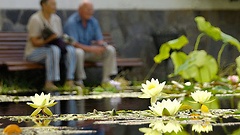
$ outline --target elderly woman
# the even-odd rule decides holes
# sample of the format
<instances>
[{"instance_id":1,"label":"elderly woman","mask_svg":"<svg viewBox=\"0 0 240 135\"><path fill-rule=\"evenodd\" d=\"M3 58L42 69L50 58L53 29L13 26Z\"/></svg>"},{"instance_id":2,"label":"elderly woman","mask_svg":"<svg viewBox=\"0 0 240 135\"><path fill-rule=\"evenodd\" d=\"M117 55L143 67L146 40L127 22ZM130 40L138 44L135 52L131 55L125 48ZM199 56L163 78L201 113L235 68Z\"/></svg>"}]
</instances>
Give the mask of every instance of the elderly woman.
<instances>
[{"instance_id":1,"label":"elderly woman","mask_svg":"<svg viewBox=\"0 0 240 135\"><path fill-rule=\"evenodd\" d=\"M27 26L28 34L28 41L25 50L25 54L26 60L34 62L43 63L45 64L46 70L46 80L44 88L46 90L58 90L58 88L54 85L53 81L59 81L60 79L60 69L59 64L61 56L61 49L57 46L50 42L56 39L60 36L62 35L62 28L61 19L55 14L56 10L56 1L54 0L40 0L40 4L42 8L41 10L33 14L30 18ZM73 81L76 64L76 59L75 50L73 46L68 45L66 47L65 46L66 52L64 56L64 60L66 65L67 71L67 80L64 84L69 87L73 87L74 85ZM43 30L46 26L47 27L53 32L49 37L45 38L43 38Z\"/></svg>"}]
</instances>

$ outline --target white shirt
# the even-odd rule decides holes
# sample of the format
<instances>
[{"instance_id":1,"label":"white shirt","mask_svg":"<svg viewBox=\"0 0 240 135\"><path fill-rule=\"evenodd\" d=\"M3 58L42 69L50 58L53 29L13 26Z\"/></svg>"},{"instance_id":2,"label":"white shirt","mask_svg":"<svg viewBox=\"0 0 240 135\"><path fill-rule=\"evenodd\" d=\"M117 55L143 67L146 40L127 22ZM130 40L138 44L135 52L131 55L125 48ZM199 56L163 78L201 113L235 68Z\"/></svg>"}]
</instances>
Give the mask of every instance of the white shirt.
<instances>
[{"instance_id":1,"label":"white shirt","mask_svg":"<svg viewBox=\"0 0 240 135\"><path fill-rule=\"evenodd\" d=\"M59 36L61 36L63 32L62 29L62 24L61 20L59 16L55 14L52 14L50 18L50 22L47 21L43 16L42 11L37 11L39 12L34 13L30 18L27 25L28 36L27 43L25 49L25 57L29 55L38 47L34 47L30 39L32 37L41 37L42 33L42 31L44 28L44 23L56 34Z\"/></svg>"}]
</instances>

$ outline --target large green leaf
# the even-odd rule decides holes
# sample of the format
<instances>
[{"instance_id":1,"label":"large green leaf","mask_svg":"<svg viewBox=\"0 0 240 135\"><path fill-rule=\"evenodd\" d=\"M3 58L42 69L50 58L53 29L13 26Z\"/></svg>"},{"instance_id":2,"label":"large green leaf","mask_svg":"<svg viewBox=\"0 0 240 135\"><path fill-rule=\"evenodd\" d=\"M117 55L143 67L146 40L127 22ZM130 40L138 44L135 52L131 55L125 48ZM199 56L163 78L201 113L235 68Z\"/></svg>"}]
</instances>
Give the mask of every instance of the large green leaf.
<instances>
[{"instance_id":1,"label":"large green leaf","mask_svg":"<svg viewBox=\"0 0 240 135\"><path fill-rule=\"evenodd\" d=\"M213 57L209 55L203 50L199 51L194 51L189 54L185 62L177 68L175 74L177 74L181 75L184 79L188 79L192 78L201 83L204 82L209 82L213 80L215 78L218 71L218 66L216 61Z\"/></svg>"},{"instance_id":2,"label":"large green leaf","mask_svg":"<svg viewBox=\"0 0 240 135\"><path fill-rule=\"evenodd\" d=\"M170 51L171 49L176 50L178 50L185 46L189 42L187 38L185 37L187 36L182 35L184 36L182 36L178 38L167 42L161 45L160 49L159 50L159 54L154 57L154 59L155 63L159 64L164 60L169 58L170 56Z\"/></svg>"},{"instance_id":3,"label":"large green leaf","mask_svg":"<svg viewBox=\"0 0 240 135\"><path fill-rule=\"evenodd\" d=\"M195 20L197 24L197 26L199 30L200 31L204 33L215 40L216 41L221 40L225 43L228 43L236 47L237 47L238 51L240 51L240 42L235 38L221 31L220 28L212 26L211 23L206 21L204 17L199 16L195 18Z\"/></svg>"},{"instance_id":4,"label":"large green leaf","mask_svg":"<svg viewBox=\"0 0 240 135\"><path fill-rule=\"evenodd\" d=\"M222 32L221 34L223 42L228 43L236 47L237 47L237 48L240 53L240 42L235 38L229 35Z\"/></svg>"},{"instance_id":5,"label":"large green leaf","mask_svg":"<svg viewBox=\"0 0 240 135\"><path fill-rule=\"evenodd\" d=\"M237 72L240 77L240 56L238 57L237 57L235 61L236 61L237 67L236 72L237 70Z\"/></svg>"},{"instance_id":6,"label":"large green leaf","mask_svg":"<svg viewBox=\"0 0 240 135\"><path fill-rule=\"evenodd\" d=\"M178 67L181 66L184 62L185 64L185 62L187 58L187 54L186 54L183 52L173 52L171 55L171 59L174 65L174 69L176 73L176 69L180 68Z\"/></svg>"},{"instance_id":7,"label":"large green leaf","mask_svg":"<svg viewBox=\"0 0 240 135\"><path fill-rule=\"evenodd\" d=\"M195 18L195 22L197 23L197 26L199 30L200 31L206 34L210 37L214 39L216 41L220 40L222 39L221 34L221 30L217 27L212 26L211 23L206 21L204 17L199 16Z\"/></svg>"}]
</instances>

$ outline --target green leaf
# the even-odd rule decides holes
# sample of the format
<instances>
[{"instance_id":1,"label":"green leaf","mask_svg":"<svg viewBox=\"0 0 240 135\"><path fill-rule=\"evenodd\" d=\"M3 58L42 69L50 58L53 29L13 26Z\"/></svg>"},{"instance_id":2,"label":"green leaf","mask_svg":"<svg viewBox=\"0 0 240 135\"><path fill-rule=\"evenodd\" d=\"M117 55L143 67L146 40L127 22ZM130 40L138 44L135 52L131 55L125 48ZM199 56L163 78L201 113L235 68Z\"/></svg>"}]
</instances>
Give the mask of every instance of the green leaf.
<instances>
[{"instance_id":1,"label":"green leaf","mask_svg":"<svg viewBox=\"0 0 240 135\"><path fill-rule=\"evenodd\" d=\"M236 47L240 53L240 42L235 38L229 35L222 32L221 34L223 42L228 43Z\"/></svg>"},{"instance_id":2,"label":"green leaf","mask_svg":"<svg viewBox=\"0 0 240 135\"><path fill-rule=\"evenodd\" d=\"M194 51L190 53L183 64L178 67L175 71L175 74L177 74L181 75L184 79L188 79L192 78L201 83L205 82L209 82L213 80L217 75L218 70L218 66L216 61L213 57L209 55L203 50L199 51Z\"/></svg>"},{"instance_id":3,"label":"green leaf","mask_svg":"<svg viewBox=\"0 0 240 135\"><path fill-rule=\"evenodd\" d=\"M185 46L189 42L187 38L185 37L187 36L182 35L184 36L182 36L178 38L167 42L161 45L160 49L159 50L159 54L154 57L154 59L155 63L159 64L164 60L169 58L170 56L170 51L171 49L176 50L178 50Z\"/></svg>"},{"instance_id":4,"label":"green leaf","mask_svg":"<svg viewBox=\"0 0 240 135\"><path fill-rule=\"evenodd\" d=\"M175 73L177 69L185 62L187 58L187 54L186 54L183 52L174 52L171 54L171 58L174 65L174 67Z\"/></svg>"},{"instance_id":5,"label":"green leaf","mask_svg":"<svg viewBox=\"0 0 240 135\"><path fill-rule=\"evenodd\" d=\"M238 75L240 76L240 56L238 57L237 57L235 61L236 61L237 67L237 69L236 70Z\"/></svg>"},{"instance_id":6,"label":"green leaf","mask_svg":"<svg viewBox=\"0 0 240 135\"><path fill-rule=\"evenodd\" d=\"M155 63L159 64L164 60L169 58L170 54L169 54L171 49L167 44L163 44L160 48L160 50L159 54L154 57L154 59Z\"/></svg>"},{"instance_id":7,"label":"green leaf","mask_svg":"<svg viewBox=\"0 0 240 135\"><path fill-rule=\"evenodd\" d=\"M195 18L195 22L197 23L197 26L199 30L200 31L204 33L216 41L221 40L222 38L221 34L221 30L218 28L211 25L211 23L206 21L204 17L199 16Z\"/></svg>"},{"instance_id":8,"label":"green leaf","mask_svg":"<svg viewBox=\"0 0 240 135\"><path fill-rule=\"evenodd\" d=\"M92 90L95 92L104 92L106 90L100 86L96 87Z\"/></svg>"},{"instance_id":9,"label":"green leaf","mask_svg":"<svg viewBox=\"0 0 240 135\"><path fill-rule=\"evenodd\" d=\"M239 129L235 130L231 135L239 135L240 133L240 127Z\"/></svg>"},{"instance_id":10,"label":"green leaf","mask_svg":"<svg viewBox=\"0 0 240 135\"><path fill-rule=\"evenodd\" d=\"M168 44L172 50L173 49L178 50L185 46L185 45L189 43L189 42L186 36L183 35L177 39L172 40L167 42L166 44Z\"/></svg>"}]
</instances>

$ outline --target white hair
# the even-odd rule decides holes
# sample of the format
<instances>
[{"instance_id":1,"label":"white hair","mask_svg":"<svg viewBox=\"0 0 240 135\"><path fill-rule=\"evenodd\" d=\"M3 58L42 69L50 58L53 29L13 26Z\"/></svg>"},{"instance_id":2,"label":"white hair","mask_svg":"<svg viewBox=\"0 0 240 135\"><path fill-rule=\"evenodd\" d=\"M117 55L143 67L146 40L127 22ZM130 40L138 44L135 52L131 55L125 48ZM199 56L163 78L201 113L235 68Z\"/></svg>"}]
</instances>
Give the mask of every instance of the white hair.
<instances>
[{"instance_id":1,"label":"white hair","mask_svg":"<svg viewBox=\"0 0 240 135\"><path fill-rule=\"evenodd\" d=\"M92 1L90 0L81 0L79 7L81 7L86 4L92 4Z\"/></svg>"}]
</instances>

